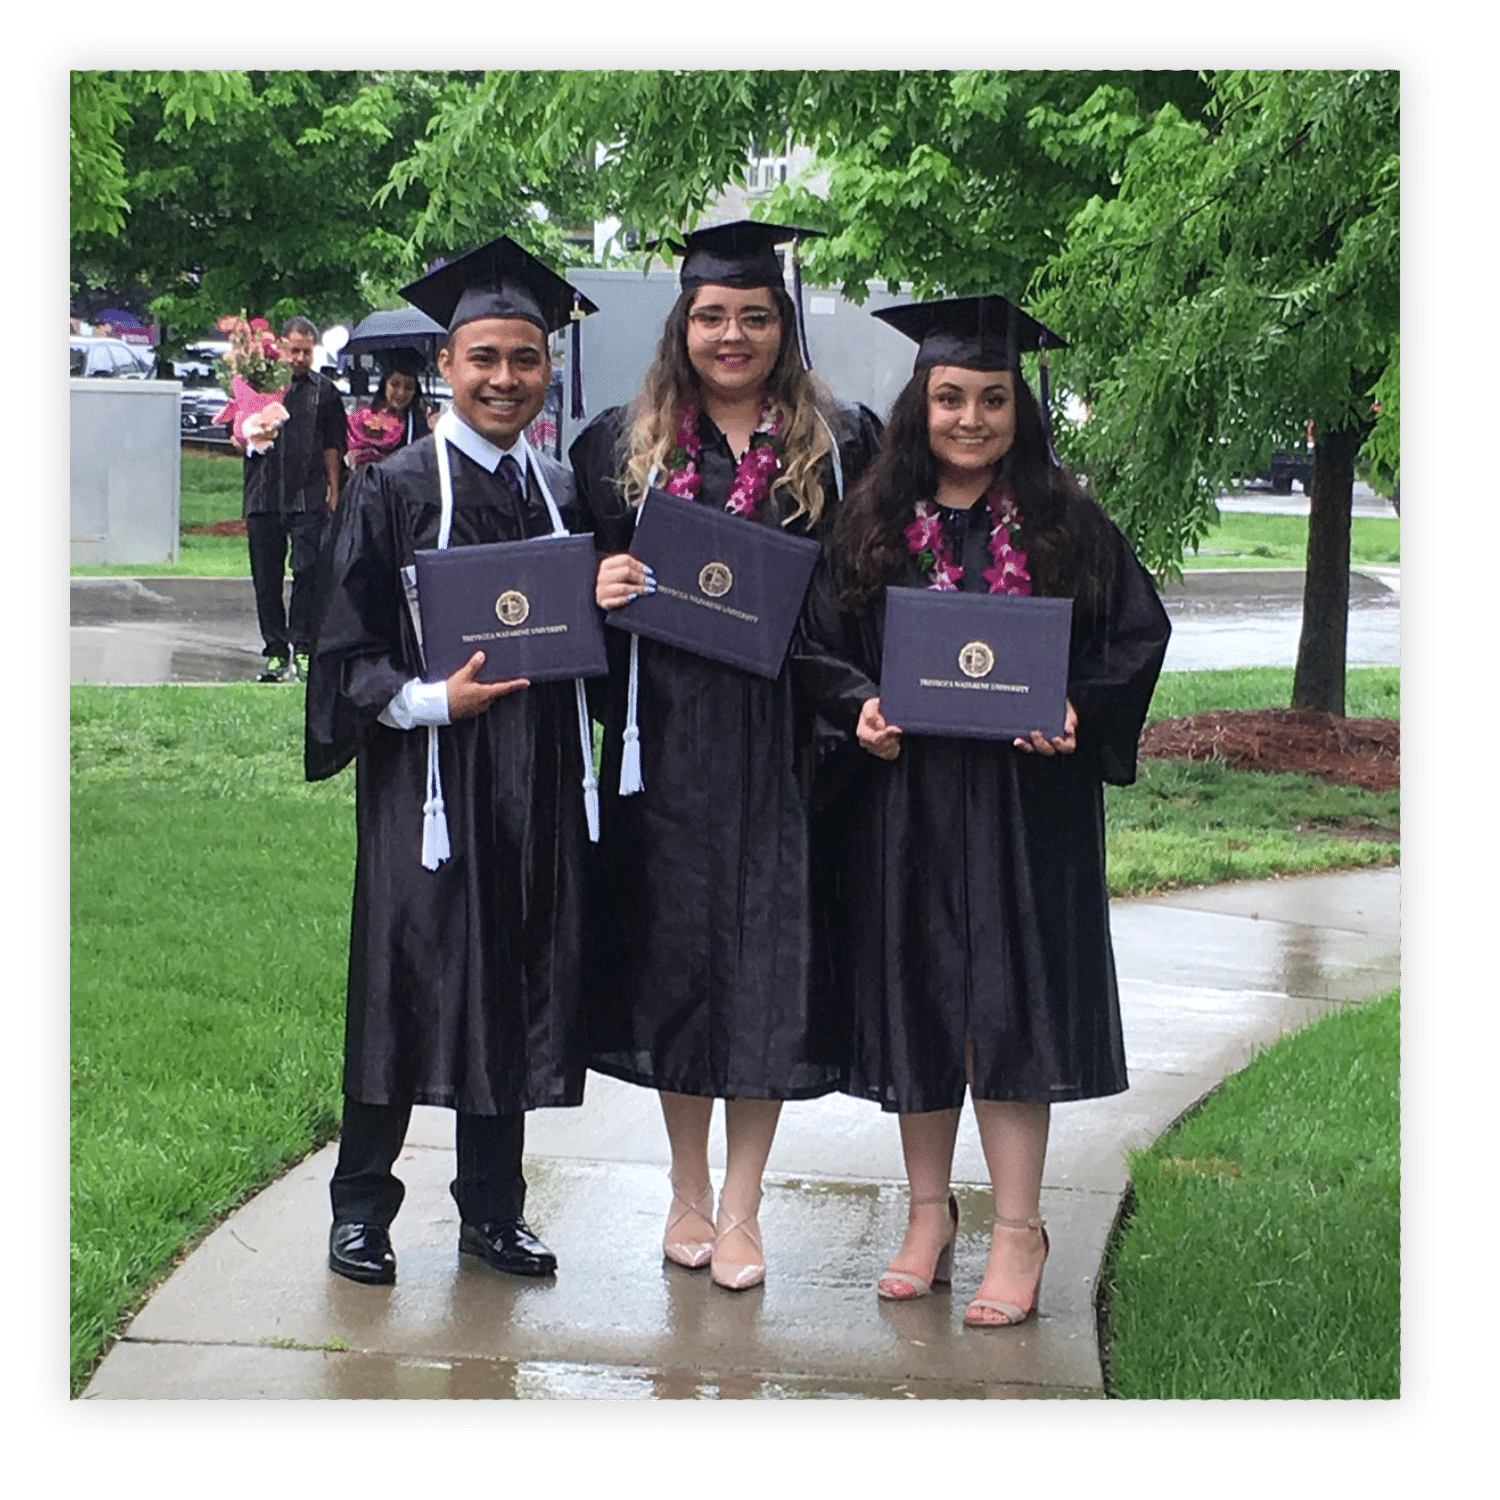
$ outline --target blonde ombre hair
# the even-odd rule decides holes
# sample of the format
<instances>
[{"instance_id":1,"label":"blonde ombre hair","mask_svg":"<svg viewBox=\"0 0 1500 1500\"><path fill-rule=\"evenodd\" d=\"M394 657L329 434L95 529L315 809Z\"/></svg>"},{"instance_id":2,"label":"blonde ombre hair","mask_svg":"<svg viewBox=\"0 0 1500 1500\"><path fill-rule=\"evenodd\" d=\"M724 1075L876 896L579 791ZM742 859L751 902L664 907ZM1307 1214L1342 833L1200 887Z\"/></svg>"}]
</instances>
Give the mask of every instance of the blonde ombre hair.
<instances>
[{"instance_id":1,"label":"blonde ombre hair","mask_svg":"<svg viewBox=\"0 0 1500 1500\"><path fill-rule=\"evenodd\" d=\"M767 393L780 409L780 428L773 441L782 461L771 490L784 493L793 503L784 525L806 516L809 527L817 524L825 507L820 463L831 450L830 428L836 420L836 407L820 382L802 367L795 329L795 310L784 288L769 288L782 323L782 335L777 360L766 382ZM687 315L699 288L684 289L665 321L657 352L626 418L620 484L626 499L634 508L643 501L653 469L658 471L658 483L665 483L668 457L674 449L682 407L699 396L697 378L686 352Z\"/></svg>"}]
</instances>

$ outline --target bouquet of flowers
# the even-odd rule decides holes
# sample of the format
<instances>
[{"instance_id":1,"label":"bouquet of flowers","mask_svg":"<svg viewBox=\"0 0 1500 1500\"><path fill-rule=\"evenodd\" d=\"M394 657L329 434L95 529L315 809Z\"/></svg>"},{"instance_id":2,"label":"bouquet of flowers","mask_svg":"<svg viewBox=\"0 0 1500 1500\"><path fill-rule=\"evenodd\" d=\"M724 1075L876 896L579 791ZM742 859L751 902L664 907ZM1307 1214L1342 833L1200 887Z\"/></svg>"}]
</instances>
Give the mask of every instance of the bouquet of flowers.
<instances>
[{"instance_id":1,"label":"bouquet of flowers","mask_svg":"<svg viewBox=\"0 0 1500 1500\"><path fill-rule=\"evenodd\" d=\"M350 413L347 418L348 449L346 460L351 467L384 459L396 450L405 427L404 419L394 413L363 408Z\"/></svg>"},{"instance_id":2,"label":"bouquet of flowers","mask_svg":"<svg viewBox=\"0 0 1500 1500\"><path fill-rule=\"evenodd\" d=\"M226 315L217 320L217 329L229 337L231 348L222 359L215 362L216 376L231 399L218 415L217 422L231 424L234 433L253 455L269 450L281 425L289 418L281 399L291 381L291 367L281 358L280 349L268 322L264 318L246 319L243 309L238 316Z\"/></svg>"}]
</instances>

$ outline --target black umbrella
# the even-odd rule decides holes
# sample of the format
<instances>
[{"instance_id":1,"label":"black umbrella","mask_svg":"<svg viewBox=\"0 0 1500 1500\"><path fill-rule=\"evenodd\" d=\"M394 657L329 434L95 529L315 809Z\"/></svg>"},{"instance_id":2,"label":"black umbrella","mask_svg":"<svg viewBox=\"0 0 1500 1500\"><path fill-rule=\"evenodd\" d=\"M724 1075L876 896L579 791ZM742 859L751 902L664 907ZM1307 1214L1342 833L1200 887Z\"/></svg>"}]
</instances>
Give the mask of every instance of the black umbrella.
<instances>
[{"instance_id":1,"label":"black umbrella","mask_svg":"<svg viewBox=\"0 0 1500 1500\"><path fill-rule=\"evenodd\" d=\"M447 338L447 331L428 315L413 307L371 312L355 326L341 353L353 354L361 352L405 348L414 349L430 361Z\"/></svg>"}]
</instances>

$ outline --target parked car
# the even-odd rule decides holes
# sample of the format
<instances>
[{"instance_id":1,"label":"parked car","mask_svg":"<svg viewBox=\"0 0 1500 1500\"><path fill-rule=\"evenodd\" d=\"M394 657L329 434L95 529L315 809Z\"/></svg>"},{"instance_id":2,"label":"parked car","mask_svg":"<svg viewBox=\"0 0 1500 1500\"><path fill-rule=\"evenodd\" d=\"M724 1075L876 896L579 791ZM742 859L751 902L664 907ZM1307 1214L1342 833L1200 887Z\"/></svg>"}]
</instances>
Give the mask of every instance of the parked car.
<instances>
[{"instance_id":1,"label":"parked car","mask_svg":"<svg viewBox=\"0 0 1500 1500\"><path fill-rule=\"evenodd\" d=\"M229 441L228 426L217 423L216 418L228 400L225 394L218 386L201 386L183 389L180 402L180 427L182 435L205 441Z\"/></svg>"},{"instance_id":2,"label":"parked car","mask_svg":"<svg viewBox=\"0 0 1500 1500\"><path fill-rule=\"evenodd\" d=\"M228 426L218 424L214 419L229 399L217 380L214 365L230 348L228 340L204 339L186 347L181 355L172 359L173 372L183 385L180 407L180 426L182 435L200 441L229 443Z\"/></svg>"},{"instance_id":3,"label":"parked car","mask_svg":"<svg viewBox=\"0 0 1500 1500\"><path fill-rule=\"evenodd\" d=\"M1270 490L1274 494L1290 494L1294 480L1300 483L1305 493L1311 493L1313 465L1313 455L1311 451L1291 451L1278 447L1273 453L1268 477Z\"/></svg>"},{"instance_id":4,"label":"parked car","mask_svg":"<svg viewBox=\"0 0 1500 1500\"><path fill-rule=\"evenodd\" d=\"M70 335L70 377L100 378L150 379L153 375L155 360L154 351L148 346L133 346L118 338Z\"/></svg>"}]
</instances>

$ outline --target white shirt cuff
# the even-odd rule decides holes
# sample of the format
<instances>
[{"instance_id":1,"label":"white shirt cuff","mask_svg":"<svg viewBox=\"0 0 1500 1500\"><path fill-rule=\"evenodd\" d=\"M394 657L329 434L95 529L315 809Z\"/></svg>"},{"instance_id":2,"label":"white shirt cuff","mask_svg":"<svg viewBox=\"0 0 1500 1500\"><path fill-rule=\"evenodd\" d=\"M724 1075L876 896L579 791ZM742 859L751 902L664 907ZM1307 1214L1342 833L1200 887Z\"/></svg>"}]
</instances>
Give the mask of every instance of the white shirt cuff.
<instances>
[{"instance_id":1,"label":"white shirt cuff","mask_svg":"<svg viewBox=\"0 0 1500 1500\"><path fill-rule=\"evenodd\" d=\"M408 681L380 714L378 721L390 727L405 730L427 726L444 726L451 723L446 682L426 683L416 677Z\"/></svg>"}]
</instances>

